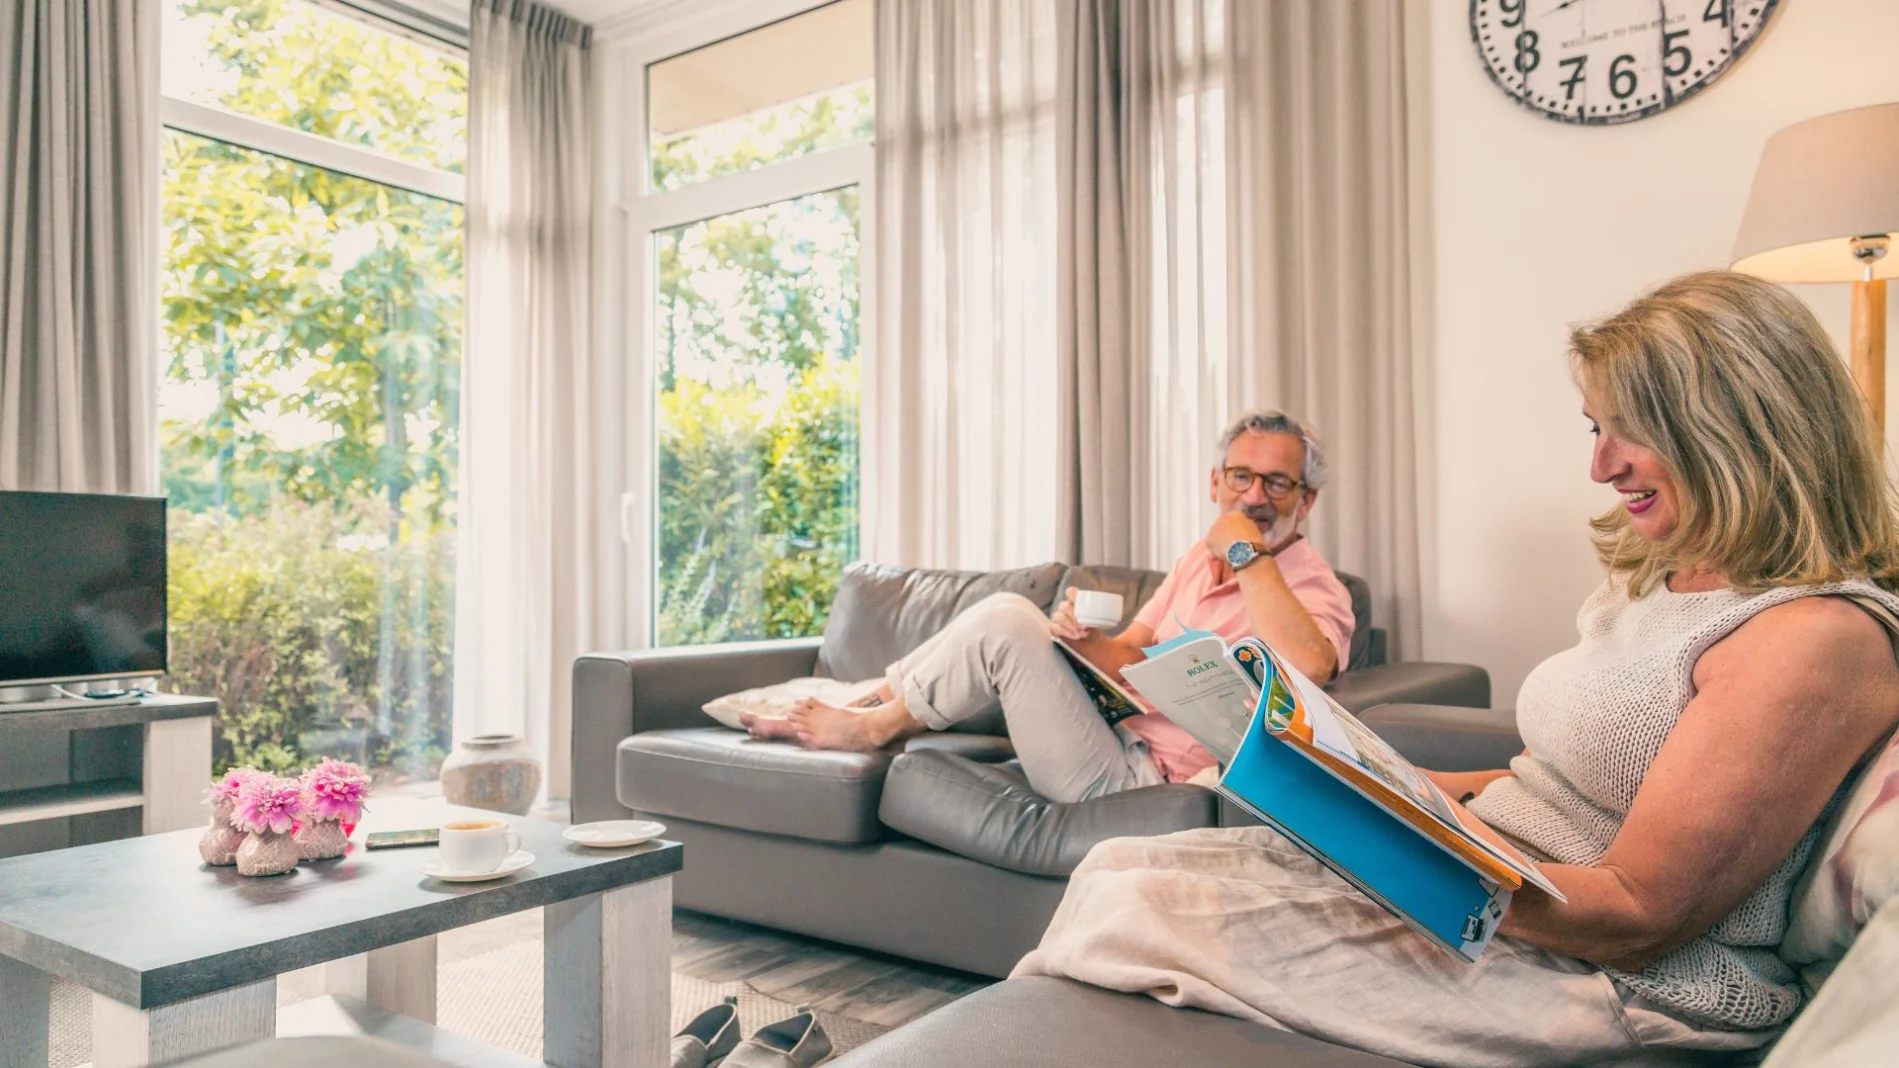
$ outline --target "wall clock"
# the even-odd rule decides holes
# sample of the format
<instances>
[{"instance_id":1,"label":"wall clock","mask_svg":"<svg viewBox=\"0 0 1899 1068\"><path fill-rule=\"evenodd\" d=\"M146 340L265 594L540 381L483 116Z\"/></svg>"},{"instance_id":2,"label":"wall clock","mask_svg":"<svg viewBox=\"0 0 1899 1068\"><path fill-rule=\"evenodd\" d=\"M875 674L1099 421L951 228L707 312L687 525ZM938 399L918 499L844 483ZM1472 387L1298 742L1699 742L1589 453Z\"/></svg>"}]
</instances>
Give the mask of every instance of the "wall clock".
<instances>
[{"instance_id":1,"label":"wall clock","mask_svg":"<svg viewBox=\"0 0 1899 1068\"><path fill-rule=\"evenodd\" d=\"M1778 0L1471 0L1469 19L1473 41L1492 81L1517 103L1554 121L1588 124L1622 123L1653 115L1685 99L1718 78L1758 38Z\"/></svg>"}]
</instances>

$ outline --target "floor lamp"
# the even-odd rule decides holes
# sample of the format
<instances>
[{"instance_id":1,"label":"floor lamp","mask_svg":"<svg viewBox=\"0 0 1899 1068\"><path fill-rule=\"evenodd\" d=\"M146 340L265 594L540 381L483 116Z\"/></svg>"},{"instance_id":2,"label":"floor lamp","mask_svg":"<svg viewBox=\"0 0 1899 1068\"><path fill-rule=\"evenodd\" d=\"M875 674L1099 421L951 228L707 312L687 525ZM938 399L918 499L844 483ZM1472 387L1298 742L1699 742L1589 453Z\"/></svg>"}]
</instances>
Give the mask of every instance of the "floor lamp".
<instances>
[{"instance_id":1,"label":"floor lamp","mask_svg":"<svg viewBox=\"0 0 1899 1068\"><path fill-rule=\"evenodd\" d=\"M1734 251L1732 269L1782 283L1853 283L1850 368L1882 433L1884 429L1887 293L1886 279L1899 275L1899 254L1887 256L1899 224L1899 102L1823 115L1788 127L1770 137L1762 153Z\"/></svg>"}]
</instances>

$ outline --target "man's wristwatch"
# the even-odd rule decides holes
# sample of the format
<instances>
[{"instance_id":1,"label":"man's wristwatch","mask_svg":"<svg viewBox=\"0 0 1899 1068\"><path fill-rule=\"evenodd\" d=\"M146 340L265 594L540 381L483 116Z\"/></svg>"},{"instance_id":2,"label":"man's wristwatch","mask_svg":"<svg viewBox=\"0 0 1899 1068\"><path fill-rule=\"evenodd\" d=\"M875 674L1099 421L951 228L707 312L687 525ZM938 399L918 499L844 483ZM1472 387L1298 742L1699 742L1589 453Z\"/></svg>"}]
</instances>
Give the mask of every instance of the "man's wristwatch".
<instances>
[{"instance_id":1,"label":"man's wristwatch","mask_svg":"<svg viewBox=\"0 0 1899 1068\"><path fill-rule=\"evenodd\" d=\"M1239 541L1230 545L1226 552L1226 560L1232 571L1237 572L1249 566L1261 558L1274 555L1265 543L1256 541Z\"/></svg>"}]
</instances>

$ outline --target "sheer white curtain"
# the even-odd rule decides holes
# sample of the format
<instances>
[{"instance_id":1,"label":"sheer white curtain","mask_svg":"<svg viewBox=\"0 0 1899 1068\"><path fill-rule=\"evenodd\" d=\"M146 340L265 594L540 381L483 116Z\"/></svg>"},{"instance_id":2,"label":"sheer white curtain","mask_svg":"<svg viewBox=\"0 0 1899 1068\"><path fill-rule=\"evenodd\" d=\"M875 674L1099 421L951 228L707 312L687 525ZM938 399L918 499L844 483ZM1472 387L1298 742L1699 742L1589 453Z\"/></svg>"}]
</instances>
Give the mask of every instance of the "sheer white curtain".
<instances>
[{"instance_id":1,"label":"sheer white curtain","mask_svg":"<svg viewBox=\"0 0 1899 1068\"><path fill-rule=\"evenodd\" d=\"M916 565L987 568L1040 562L1057 556L1056 523L1054 257L1055 223L1055 0L903 0L878 4L878 158L875 227L878 307L874 351L866 362L864 462L867 559Z\"/></svg>"},{"instance_id":2,"label":"sheer white curtain","mask_svg":"<svg viewBox=\"0 0 1899 1068\"><path fill-rule=\"evenodd\" d=\"M525 0L475 0L471 21L466 346L464 362L457 561L455 688L455 734L522 733L547 762L547 796L567 797L570 774L570 664L592 639L597 610L589 591L609 548L591 520L591 473L595 455L589 330L593 186L594 103L587 28L548 7Z\"/></svg>"},{"instance_id":3,"label":"sheer white curtain","mask_svg":"<svg viewBox=\"0 0 1899 1068\"><path fill-rule=\"evenodd\" d=\"M0 204L0 488L151 493L157 488L158 452L156 406L158 311L158 0L8 0L0 6Z\"/></svg>"}]
</instances>

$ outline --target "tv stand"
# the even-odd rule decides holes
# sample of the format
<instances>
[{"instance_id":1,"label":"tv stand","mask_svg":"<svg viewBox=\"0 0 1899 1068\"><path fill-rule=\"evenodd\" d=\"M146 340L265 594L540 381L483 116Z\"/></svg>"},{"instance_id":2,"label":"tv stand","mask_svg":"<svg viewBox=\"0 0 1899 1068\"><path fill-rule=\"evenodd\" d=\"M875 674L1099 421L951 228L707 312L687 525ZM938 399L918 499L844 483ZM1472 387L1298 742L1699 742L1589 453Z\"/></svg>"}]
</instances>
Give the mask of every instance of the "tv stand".
<instances>
[{"instance_id":1,"label":"tv stand","mask_svg":"<svg viewBox=\"0 0 1899 1068\"><path fill-rule=\"evenodd\" d=\"M152 694L135 694L116 698L96 698L55 696L16 701L0 700L0 716L21 712L52 711L86 708L98 708L136 706L146 699L158 695Z\"/></svg>"},{"instance_id":2,"label":"tv stand","mask_svg":"<svg viewBox=\"0 0 1899 1068\"><path fill-rule=\"evenodd\" d=\"M65 699L0 705L0 857L138 835L190 828L206 822L203 792L210 782L212 728L218 702L209 698L158 694L109 700Z\"/></svg>"}]
</instances>

